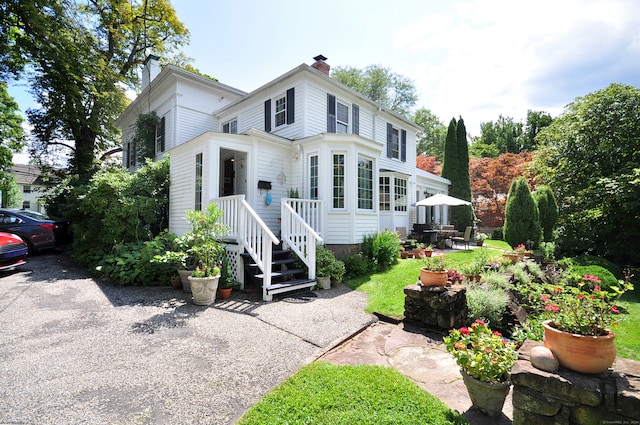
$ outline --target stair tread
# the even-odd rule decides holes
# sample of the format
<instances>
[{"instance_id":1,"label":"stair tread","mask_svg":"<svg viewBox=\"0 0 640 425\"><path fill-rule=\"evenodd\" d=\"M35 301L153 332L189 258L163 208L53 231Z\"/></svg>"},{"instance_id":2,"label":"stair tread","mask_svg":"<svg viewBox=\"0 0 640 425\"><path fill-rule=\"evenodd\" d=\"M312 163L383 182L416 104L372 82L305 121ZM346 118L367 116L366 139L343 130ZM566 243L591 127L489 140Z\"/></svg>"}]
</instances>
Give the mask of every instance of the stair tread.
<instances>
[{"instance_id":1,"label":"stair tread","mask_svg":"<svg viewBox=\"0 0 640 425\"><path fill-rule=\"evenodd\" d=\"M275 283L270 285L265 289L269 290L285 288L301 285L307 285L312 283L315 285L316 280L312 279L300 279L296 280L279 283Z\"/></svg>"},{"instance_id":2,"label":"stair tread","mask_svg":"<svg viewBox=\"0 0 640 425\"><path fill-rule=\"evenodd\" d=\"M295 262L296 260L292 258L287 258L289 259L283 259L271 261L273 265L277 265L290 264ZM258 266L257 263L251 263L246 265L249 267L256 267Z\"/></svg>"},{"instance_id":3,"label":"stair tread","mask_svg":"<svg viewBox=\"0 0 640 425\"><path fill-rule=\"evenodd\" d=\"M272 277L288 276L302 273L306 273L306 269L288 269L290 270L277 271L273 271L271 274ZM255 277L258 278L264 278L264 273L260 273L262 274L256 274Z\"/></svg>"}]
</instances>

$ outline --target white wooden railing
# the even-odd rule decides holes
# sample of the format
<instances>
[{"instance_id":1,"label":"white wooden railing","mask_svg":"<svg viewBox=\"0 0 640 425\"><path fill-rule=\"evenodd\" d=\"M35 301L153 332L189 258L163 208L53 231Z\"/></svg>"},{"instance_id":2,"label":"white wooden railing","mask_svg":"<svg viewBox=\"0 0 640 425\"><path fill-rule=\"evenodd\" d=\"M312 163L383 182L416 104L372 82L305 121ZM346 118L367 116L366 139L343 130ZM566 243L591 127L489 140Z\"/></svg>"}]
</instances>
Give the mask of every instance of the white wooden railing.
<instances>
[{"instance_id":1,"label":"white wooden railing","mask_svg":"<svg viewBox=\"0 0 640 425\"><path fill-rule=\"evenodd\" d=\"M229 236L235 239L242 244L263 274L263 299L268 299L267 291L271 284L272 270L272 257L273 245L279 245L279 240L253 209L245 200L245 195L235 195L212 200L222 212L221 221L231 229Z\"/></svg>"},{"instance_id":2,"label":"white wooden railing","mask_svg":"<svg viewBox=\"0 0 640 425\"><path fill-rule=\"evenodd\" d=\"M315 263L316 255L316 245L324 240L320 235L322 231L322 201L312 200L306 200L294 198L283 198L281 202L281 235L283 243L298 255L298 256L307 266L309 279L316 279L316 267Z\"/></svg>"}]
</instances>

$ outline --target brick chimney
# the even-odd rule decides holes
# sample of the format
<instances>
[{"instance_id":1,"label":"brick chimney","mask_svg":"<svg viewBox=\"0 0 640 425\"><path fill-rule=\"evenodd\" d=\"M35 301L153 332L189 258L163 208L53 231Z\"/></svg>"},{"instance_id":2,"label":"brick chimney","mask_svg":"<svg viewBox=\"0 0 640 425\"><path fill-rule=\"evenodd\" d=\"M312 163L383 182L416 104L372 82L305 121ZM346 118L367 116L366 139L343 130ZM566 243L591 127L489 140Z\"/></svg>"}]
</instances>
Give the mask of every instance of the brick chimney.
<instances>
[{"instance_id":1,"label":"brick chimney","mask_svg":"<svg viewBox=\"0 0 640 425\"><path fill-rule=\"evenodd\" d=\"M327 58L322 55L317 55L319 56L314 57L315 63L311 66L327 75L331 74L330 73L330 65L325 62Z\"/></svg>"},{"instance_id":2,"label":"brick chimney","mask_svg":"<svg viewBox=\"0 0 640 425\"><path fill-rule=\"evenodd\" d=\"M142 79L141 83L142 89L146 88L155 77L160 73L161 69L159 61L160 57L153 55L149 55L145 60L143 64L142 73Z\"/></svg>"}]
</instances>

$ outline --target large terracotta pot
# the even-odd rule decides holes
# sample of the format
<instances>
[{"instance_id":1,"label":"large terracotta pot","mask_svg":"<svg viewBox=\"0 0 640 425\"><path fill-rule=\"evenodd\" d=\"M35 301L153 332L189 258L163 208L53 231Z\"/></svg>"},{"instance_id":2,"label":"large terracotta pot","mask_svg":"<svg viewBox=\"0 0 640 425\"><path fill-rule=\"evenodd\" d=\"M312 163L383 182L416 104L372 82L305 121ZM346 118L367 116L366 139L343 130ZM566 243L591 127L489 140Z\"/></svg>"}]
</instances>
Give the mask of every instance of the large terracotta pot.
<instances>
[{"instance_id":1,"label":"large terracotta pot","mask_svg":"<svg viewBox=\"0 0 640 425\"><path fill-rule=\"evenodd\" d=\"M510 382L494 383L489 383L474 378L465 371L460 370L464 382L473 405L483 413L489 416L498 416L502 414L503 406L510 389Z\"/></svg>"},{"instance_id":2,"label":"large terracotta pot","mask_svg":"<svg viewBox=\"0 0 640 425\"><path fill-rule=\"evenodd\" d=\"M518 262L519 258L518 254L516 253L506 253L502 255L507 258L511 261L512 264L516 264Z\"/></svg>"},{"instance_id":3,"label":"large terracotta pot","mask_svg":"<svg viewBox=\"0 0 640 425\"><path fill-rule=\"evenodd\" d=\"M194 304L199 305L209 305L214 303L219 281L219 276L215 277L197 277L189 276L188 278L190 282Z\"/></svg>"},{"instance_id":4,"label":"large terracotta pot","mask_svg":"<svg viewBox=\"0 0 640 425\"><path fill-rule=\"evenodd\" d=\"M432 271L428 269L423 267L421 271L419 279L423 286L446 286L448 282L448 273L446 270L442 271Z\"/></svg>"},{"instance_id":5,"label":"large terracotta pot","mask_svg":"<svg viewBox=\"0 0 640 425\"><path fill-rule=\"evenodd\" d=\"M551 350L557 358L560 365L571 370L582 373L593 374L605 372L613 363L616 357L615 335L612 331L607 330L608 334L603 336L589 336L567 333L554 328L551 320L543 321L544 333L543 341L545 346Z\"/></svg>"}]
</instances>

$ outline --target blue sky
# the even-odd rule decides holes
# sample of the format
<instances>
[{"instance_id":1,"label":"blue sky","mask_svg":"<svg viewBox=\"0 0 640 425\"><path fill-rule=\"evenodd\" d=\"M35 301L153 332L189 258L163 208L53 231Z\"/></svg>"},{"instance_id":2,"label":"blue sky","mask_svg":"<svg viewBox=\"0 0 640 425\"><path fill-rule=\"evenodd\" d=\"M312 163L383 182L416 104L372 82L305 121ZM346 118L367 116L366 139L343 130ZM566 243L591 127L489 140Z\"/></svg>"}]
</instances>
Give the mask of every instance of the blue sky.
<instances>
[{"instance_id":1,"label":"blue sky","mask_svg":"<svg viewBox=\"0 0 640 425\"><path fill-rule=\"evenodd\" d=\"M312 64L314 55L323 54L332 67L381 65L412 80L417 88L419 97L416 107L427 107L447 125L451 118L462 116L471 135L480 134L480 123L497 119L500 114L524 121L528 110L544 110L556 116L574 99L617 82L640 86L640 2L633 0L540 0L536 1L498 0L321 0L244 0L222 1L198 0L171 0L179 18L191 32L191 42L184 52L194 59L194 66L224 83L249 92L303 63ZM33 106L21 90L11 89L10 94L14 95L23 108Z\"/></svg>"}]
</instances>

